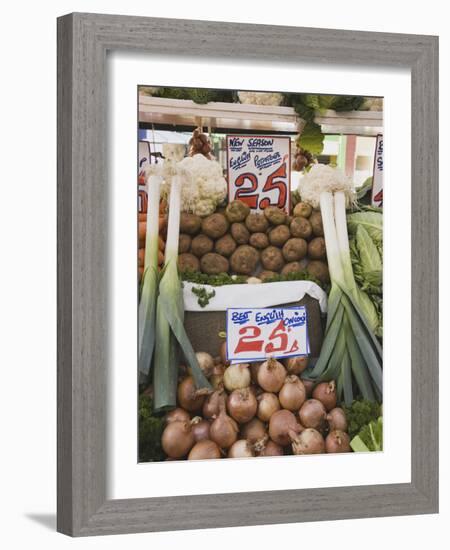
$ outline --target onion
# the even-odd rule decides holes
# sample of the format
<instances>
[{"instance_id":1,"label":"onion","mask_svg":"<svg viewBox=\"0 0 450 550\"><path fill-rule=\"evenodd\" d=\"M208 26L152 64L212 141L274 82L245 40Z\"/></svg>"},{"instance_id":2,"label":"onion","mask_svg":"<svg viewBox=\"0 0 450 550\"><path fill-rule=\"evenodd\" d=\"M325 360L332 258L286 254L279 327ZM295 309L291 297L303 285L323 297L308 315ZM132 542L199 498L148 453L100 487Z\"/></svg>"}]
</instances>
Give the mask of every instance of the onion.
<instances>
[{"instance_id":1,"label":"onion","mask_svg":"<svg viewBox=\"0 0 450 550\"><path fill-rule=\"evenodd\" d=\"M277 393L281 388L286 377L286 370L283 365L274 358L271 358L260 365L257 375L258 384L267 392L273 392Z\"/></svg>"},{"instance_id":2,"label":"onion","mask_svg":"<svg viewBox=\"0 0 450 550\"><path fill-rule=\"evenodd\" d=\"M285 381L280 391L278 396L281 406L285 409L292 411L298 411L306 399L306 390L301 380L295 375L291 375L286 377Z\"/></svg>"},{"instance_id":3,"label":"onion","mask_svg":"<svg viewBox=\"0 0 450 550\"><path fill-rule=\"evenodd\" d=\"M284 447L291 442L291 433L295 434L300 432L302 428L298 423L293 413L284 409L276 412L271 416L269 426L269 434L271 439L276 443Z\"/></svg>"},{"instance_id":4,"label":"onion","mask_svg":"<svg viewBox=\"0 0 450 550\"><path fill-rule=\"evenodd\" d=\"M326 411L324 406L321 401L319 401L316 399L310 399L305 401L300 409L299 414L300 421L302 425L306 428L313 428L317 430L321 430L324 426L326 418Z\"/></svg>"},{"instance_id":5,"label":"onion","mask_svg":"<svg viewBox=\"0 0 450 550\"><path fill-rule=\"evenodd\" d=\"M216 418L220 411L220 403L225 401L225 392L221 389L217 389L212 394L208 395L203 405L202 413L203 411L203 417L210 420Z\"/></svg>"},{"instance_id":6,"label":"onion","mask_svg":"<svg viewBox=\"0 0 450 550\"><path fill-rule=\"evenodd\" d=\"M294 432L292 435L292 450L295 455L312 454L319 454L325 452L325 442L323 436L316 430L312 428L308 428L301 432L296 438Z\"/></svg>"},{"instance_id":7,"label":"onion","mask_svg":"<svg viewBox=\"0 0 450 550\"><path fill-rule=\"evenodd\" d=\"M166 414L165 416L165 420L166 424L176 421L189 422L190 420L190 416L188 412L181 408L176 408Z\"/></svg>"},{"instance_id":8,"label":"onion","mask_svg":"<svg viewBox=\"0 0 450 550\"><path fill-rule=\"evenodd\" d=\"M220 448L227 449L237 440L238 428L237 424L231 417L227 415L224 403L221 403L220 412L216 419L212 423L210 427L210 439L216 443Z\"/></svg>"},{"instance_id":9,"label":"onion","mask_svg":"<svg viewBox=\"0 0 450 550\"><path fill-rule=\"evenodd\" d=\"M237 440L230 448L227 457L230 458L246 458L255 456L253 451L247 440L243 439L241 440Z\"/></svg>"},{"instance_id":10,"label":"onion","mask_svg":"<svg viewBox=\"0 0 450 550\"><path fill-rule=\"evenodd\" d=\"M191 450L188 456L188 460L216 459L221 458L221 453L220 449L216 443L208 439L204 439L196 443Z\"/></svg>"},{"instance_id":11,"label":"onion","mask_svg":"<svg viewBox=\"0 0 450 550\"><path fill-rule=\"evenodd\" d=\"M298 357L291 357L286 360L284 364L286 369L289 374L294 374L298 375L306 369L308 365L308 357L306 356Z\"/></svg>"},{"instance_id":12,"label":"onion","mask_svg":"<svg viewBox=\"0 0 450 550\"><path fill-rule=\"evenodd\" d=\"M192 433L193 431L195 442L200 442L198 441L209 439L210 423L206 420L196 415L191 421Z\"/></svg>"},{"instance_id":13,"label":"onion","mask_svg":"<svg viewBox=\"0 0 450 550\"><path fill-rule=\"evenodd\" d=\"M233 364L226 368L224 373L223 382L226 389L231 392L237 389L247 388L250 384L251 379L250 372L248 364Z\"/></svg>"},{"instance_id":14,"label":"onion","mask_svg":"<svg viewBox=\"0 0 450 550\"><path fill-rule=\"evenodd\" d=\"M258 456L262 457L267 456L283 456L284 452L282 447L273 441L269 439L265 444L263 448L259 451Z\"/></svg>"},{"instance_id":15,"label":"onion","mask_svg":"<svg viewBox=\"0 0 450 550\"><path fill-rule=\"evenodd\" d=\"M342 408L336 407L329 412L327 416L327 420L329 425L330 431L337 430L347 431L347 421L344 410Z\"/></svg>"},{"instance_id":16,"label":"onion","mask_svg":"<svg viewBox=\"0 0 450 550\"><path fill-rule=\"evenodd\" d=\"M307 398L311 397L314 386L314 381L306 379L302 379L302 381L305 387Z\"/></svg>"},{"instance_id":17,"label":"onion","mask_svg":"<svg viewBox=\"0 0 450 550\"><path fill-rule=\"evenodd\" d=\"M245 424L241 428L241 437L247 440L252 446L259 447L263 447L268 439L268 436L265 424L257 418L254 418Z\"/></svg>"},{"instance_id":18,"label":"onion","mask_svg":"<svg viewBox=\"0 0 450 550\"><path fill-rule=\"evenodd\" d=\"M186 455L192 448L195 442L194 435L191 428L191 424L188 422L175 421L168 424L164 430L161 441L163 450L169 458L180 458Z\"/></svg>"},{"instance_id":19,"label":"onion","mask_svg":"<svg viewBox=\"0 0 450 550\"><path fill-rule=\"evenodd\" d=\"M224 340L220 348L220 354L221 360L223 365L227 366L229 365L229 361L227 359L227 347L226 340Z\"/></svg>"},{"instance_id":20,"label":"onion","mask_svg":"<svg viewBox=\"0 0 450 550\"><path fill-rule=\"evenodd\" d=\"M181 407L187 411L191 412L195 412L201 410L205 399L205 395L206 395L204 390L197 390L195 384L194 380L190 375L183 380L179 384L177 393L178 401Z\"/></svg>"},{"instance_id":21,"label":"onion","mask_svg":"<svg viewBox=\"0 0 450 550\"><path fill-rule=\"evenodd\" d=\"M208 379L211 374L214 367L214 359L209 353L200 351L195 354L199 364L200 368ZM190 368L188 368L189 374L192 374Z\"/></svg>"},{"instance_id":22,"label":"onion","mask_svg":"<svg viewBox=\"0 0 450 550\"><path fill-rule=\"evenodd\" d=\"M278 397L272 393L265 392L257 397L258 405L257 415L259 419L265 422L269 421L273 413L281 409Z\"/></svg>"},{"instance_id":23,"label":"onion","mask_svg":"<svg viewBox=\"0 0 450 550\"><path fill-rule=\"evenodd\" d=\"M313 398L318 400L322 402L328 412L335 407L337 403L336 384L334 380L331 381L319 383L314 389L312 393Z\"/></svg>"},{"instance_id":24,"label":"onion","mask_svg":"<svg viewBox=\"0 0 450 550\"><path fill-rule=\"evenodd\" d=\"M260 367L262 363L260 362L256 362L258 363L252 363L250 366L251 377L251 381L255 384L257 384L257 375L259 368Z\"/></svg>"},{"instance_id":25,"label":"onion","mask_svg":"<svg viewBox=\"0 0 450 550\"><path fill-rule=\"evenodd\" d=\"M209 380L213 388L216 389L223 387L223 378L225 370L225 368L222 364L218 364L216 365L215 365L210 376Z\"/></svg>"},{"instance_id":26,"label":"onion","mask_svg":"<svg viewBox=\"0 0 450 550\"><path fill-rule=\"evenodd\" d=\"M327 436L325 441L326 453L334 453L351 452L350 439L349 435L345 432L341 430L332 430Z\"/></svg>"},{"instance_id":27,"label":"onion","mask_svg":"<svg viewBox=\"0 0 450 550\"><path fill-rule=\"evenodd\" d=\"M235 390L227 397L227 409L231 417L239 423L245 423L250 421L255 416L257 409L257 402L254 395L249 388Z\"/></svg>"}]
</instances>

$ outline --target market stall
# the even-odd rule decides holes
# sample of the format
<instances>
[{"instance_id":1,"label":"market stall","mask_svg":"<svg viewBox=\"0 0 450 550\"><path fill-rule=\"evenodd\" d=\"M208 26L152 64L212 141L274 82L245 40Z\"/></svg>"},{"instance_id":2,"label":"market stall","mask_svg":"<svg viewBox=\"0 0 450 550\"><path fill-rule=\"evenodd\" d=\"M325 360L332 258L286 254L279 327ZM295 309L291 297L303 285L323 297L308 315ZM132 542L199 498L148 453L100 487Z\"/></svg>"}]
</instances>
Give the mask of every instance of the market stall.
<instances>
[{"instance_id":1,"label":"market stall","mask_svg":"<svg viewBox=\"0 0 450 550\"><path fill-rule=\"evenodd\" d=\"M145 88L139 96L140 148L139 177L139 282L140 460L220 458L381 450L382 351L382 210L371 204L382 130L382 103L371 98L355 98L269 94L243 92L202 95L177 90Z\"/></svg>"}]
</instances>

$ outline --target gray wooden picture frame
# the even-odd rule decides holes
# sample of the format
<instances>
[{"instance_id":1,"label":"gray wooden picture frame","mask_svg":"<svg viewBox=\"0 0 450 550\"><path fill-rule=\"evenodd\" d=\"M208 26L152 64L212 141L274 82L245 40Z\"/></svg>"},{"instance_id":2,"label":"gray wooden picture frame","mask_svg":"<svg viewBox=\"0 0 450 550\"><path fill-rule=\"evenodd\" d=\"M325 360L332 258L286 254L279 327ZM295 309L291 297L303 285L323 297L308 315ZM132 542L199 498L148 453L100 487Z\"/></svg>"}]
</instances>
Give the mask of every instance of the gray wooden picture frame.
<instances>
[{"instance_id":1,"label":"gray wooden picture frame","mask_svg":"<svg viewBox=\"0 0 450 550\"><path fill-rule=\"evenodd\" d=\"M58 433L57 530L75 536L252 525L430 513L438 512L438 37L429 36L363 32L75 13L58 18ZM108 185L105 141L107 84L106 75L106 53L111 50L129 50L154 54L226 57L236 56L239 43L239 54L249 58L288 62L309 62L410 68L412 76L412 394L412 483L330 488L116 500L106 499L106 376L108 361L108 233Z\"/></svg>"}]
</instances>

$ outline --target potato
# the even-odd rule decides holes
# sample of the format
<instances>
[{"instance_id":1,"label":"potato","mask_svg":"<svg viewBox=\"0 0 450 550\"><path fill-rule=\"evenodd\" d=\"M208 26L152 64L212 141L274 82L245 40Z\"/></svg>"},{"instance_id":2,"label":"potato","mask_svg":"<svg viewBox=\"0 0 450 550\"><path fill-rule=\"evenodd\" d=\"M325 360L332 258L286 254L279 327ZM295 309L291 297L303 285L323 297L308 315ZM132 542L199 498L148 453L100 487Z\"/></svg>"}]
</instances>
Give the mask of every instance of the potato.
<instances>
[{"instance_id":1,"label":"potato","mask_svg":"<svg viewBox=\"0 0 450 550\"><path fill-rule=\"evenodd\" d=\"M187 234L181 233L179 236L179 243L178 250L179 254L185 253L189 251L191 244L191 240L192 242L191 236Z\"/></svg>"},{"instance_id":2,"label":"potato","mask_svg":"<svg viewBox=\"0 0 450 550\"><path fill-rule=\"evenodd\" d=\"M292 236L307 239L311 238L312 232L312 228L310 223L307 218L299 217L294 217L290 225L290 229Z\"/></svg>"},{"instance_id":3,"label":"potato","mask_svg":"<svg viewBox=\"0 0 450 550\"><path fill-rule=\"evenodd\" d=\"M259 249L263 249L269 246L269 239L266 233L262 233L258 232L259 233L253 233L250 235L249 244L255 248Z\"/></svg>"},{"instance_id":4,"label":"potato","mask_svg":"<svg viewBox=\"0 0 450 550\"><path fill-rule=\"evenodd\" d=\"M295 205L293 212L294 217L300 217L309 218L312 212L312 208L309 204L302 202L300 202Z\"/></svg>"},{"instance_id":5,"label":"potato","mask_svg":"<svg viewBox=\"0 0 450 550\"><path fill-rule=\"evenodd\" d=\"M257 276L263 281L274 277L278 275L277 274L276 272L267 270L264 270Z\"/></svg>"},{"instance_id":6,"label":"potato","mask_svg":"<svg viewBox=\"0 0 450 550\"><path fill-rule=\"evenodd\" d=\"M269 240L271 244L275 246L282 247L286 242L290 238L291 234L288 226L284 225L279 225L269 231Z\"/></svg>"},{"instance_id":7,"label":"potato","mask_svg":"<svg viewBox=\"0 0 450 550\"><path fill-rule=\"evenodd\" d=\"M285 223L286 217L286 213L282 210L276 206L270 206L264 209L264 215L272 225L280 225Z\"/></svg>"},{"instance_id":8,"label":"potato","mask_svg":"<svg viewBox=\"0 0 450 550\"><path fill-rule=\"evenodd\" d=\"M224 214L219 213L215 213L210 215L203 219L201 224L202 230L204 234L214 239L217 239L223 236L227 231L229 227L228 221Z\"/></svg>"},{"instance_id":9,"label":"potato","mask_svg":"<svg viewBox=\"0 0 450 550\"><path fill-rule=\"evenodd\" d=\"M215 275L220 273L224 273L228 272L229 268L229 264L228 259L216 253L207 253L200 259L201 272L211 275Z\"/></svg>"},{"instance_id":10,"label":"potato","mask_svg":"<svg viewBox=\"0 0 450 550\"><path fill-rule=\"evenodd\" d=\"M228 204L225 211L225 215L230 223L239 222L243 222L250 212L249 206L240 200L234 200Z\"/></svg>"},{"instance_id":11,"label":"potato","mask_svg":"<svg viewBox=\"0 0 450 550\"><path fill-rule=\"evenodd\" d=\"M294 273L298 272L303 271L304 268L301 263L297 261L286 263L281 272L282 276L290 273Z\"/></svg>"},{"instance_id":12,"label":"potato","mask_svg":"<svg viewBox=\"0 0 450 550\"><path fill-rule=\"evenodd\" d=\"M328 267L326 263L322 261L318 260L313 260L308 263L307 269L308 273L323 283L329 283L330 279Z\"/></svg>"},{"instance_id":13,"label":"potato","mask_svg":"<svg viewBox=\"0 0 450 550\"><path fill-rule=\"evenodd\" d=\"M303 258L306 254L308 249L306 241L301 238L295 237L290 239L283 245L282 251L284 258L287 262L297 261Z\"/></svg>"},{"instance_id":14,"label":"potato","mask_svg":"<svg viewBox=\"0 0 450 550\"><path fill-rule=\"evenodd\" d=\"M269 226L269 223L264 214L258 213L250 213L245 220L245 224L247 228L251 233L262 232L266 232Z\"/></svg>"},{"instance_id":15,"label":"potato","mask_svg":"<svg viewBox=\"0 0 450 550\"><path fill-rule=\"evenodd\" d=\"M230 230L233 238L238 245L246 244L249 242L250 234L247 228L244 223L233 223Z\"/></svg>"},{"instance_id":16,"label":"potato","mask_svg":"<svg viewBox=\"0 0 450 550\"><path fill-rule=\"evenodd\" d=\"M198 258L192 254L188 253L183 253L178 256L178 268L180 272L189 271L199 271L200 265Z\"/></svg>"},{"instance_id":17,"label":"potato","mask_svg":"<svg viewBox=\"0 0 450 550\"><path fill-rule=\"evenodd\" d=\"M319 237L323 237L324 235L322 220L322 217L320 211L313 211L309 219L309 221L311 225L314 236Z\"/></svg>"},{"instance_id":18,"label":"potato","mask_svg":"<svg viewBox=\"0 0 450 550\"><path fill-rule=\"evenodd\" d=\"M280 271L284 265L284 261L282 253L280 249L274 246L270 246L262 251L261 256L261 262L264 268L265 269L271 271Z\"/></svg>"},{"instance_id":19,"label":"potato","mask_svg":"<svg viewBox=\"0 0 450 550\"><path fill-rule=\"evenodd\" d=\"M197 234L200 229L201 225L201 219L200 217L190 213L182 212L180 215L180 233L186 233L191 235Z\"/></svg>"},{"instance_id":20,"label":"potato","mask_svg":"<svg viewBox=\"0 0 450 550\"><path fill-rule=\"evenodd\" d=\"M214 248L215 252L225 257L229 257L236 249L237 245L235 241L230 234L226 234L215 242L215 246Z\"/></svg>"},{"instance_id":21,"label":"potato","mask_svg":"<svg viewBox=\"0 0 450 550\"><path fill-rule=\"evenodd\" d=\"M231 267L232 272L245 275L249 275L253 274L256 268L259 259L259 255L258 251L254 248L248 245L241 245L235 250L230 259Z\"/></svg>"},{"instance_id":22,"label":"potato","mask_svg":"<svg viewBox=\"0 0 450 550\"><path fill-rule=\"evenodd\" d=\"M316 259L318 260L326 258L326 246L325 241L323 237L315 237L309 242L308 247L308 254L311 259Z\"/></svg>"},{"instance_id":23,"label":"potato","mask_svg":"<svg viewBox=\"0 0 450 550\"><path fill-rule=\"evenodd\" d=\"M195 236L192 240L191 245L191 253L200 258L204 255L212 251L214 247L214 243L212 239L207 236L203 234L200 234Z\"/></svg>"}]
</instances>

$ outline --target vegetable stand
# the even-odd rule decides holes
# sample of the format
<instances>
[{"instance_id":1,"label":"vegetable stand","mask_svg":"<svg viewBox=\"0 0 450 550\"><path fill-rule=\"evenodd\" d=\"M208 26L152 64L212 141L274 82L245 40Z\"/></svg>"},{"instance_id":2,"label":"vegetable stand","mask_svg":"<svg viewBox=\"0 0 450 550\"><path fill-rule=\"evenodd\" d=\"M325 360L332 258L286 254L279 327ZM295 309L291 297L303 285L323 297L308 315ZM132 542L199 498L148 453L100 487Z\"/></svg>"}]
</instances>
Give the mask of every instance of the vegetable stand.
<instances>
[{"instance_id":1,"label":"vegetable stand","mask_svg":"<svg viewBox=\"0 0 450 550\"><path fill-rule=\"evenodd\" d=\"M140 372L139 461L250 457L382 450L382 211L359 203L351 165L356 163L354 147L345 149L345 135L355 146L354 136L376 136L382 132L382 102L371 98L144 87L139 96L140 137L148 143L148 152L139 165L140 192L147 207L140 209L140 253L139 368ZM337 159L346 157L336 168L326 150L327 134L339 137ZM232 180L229 170L237 170Z\"/></svg>"}]
</instances>

